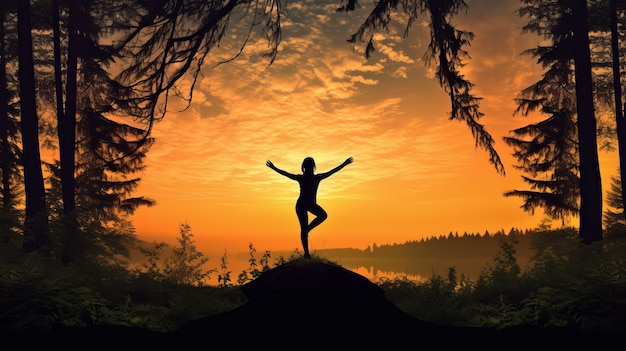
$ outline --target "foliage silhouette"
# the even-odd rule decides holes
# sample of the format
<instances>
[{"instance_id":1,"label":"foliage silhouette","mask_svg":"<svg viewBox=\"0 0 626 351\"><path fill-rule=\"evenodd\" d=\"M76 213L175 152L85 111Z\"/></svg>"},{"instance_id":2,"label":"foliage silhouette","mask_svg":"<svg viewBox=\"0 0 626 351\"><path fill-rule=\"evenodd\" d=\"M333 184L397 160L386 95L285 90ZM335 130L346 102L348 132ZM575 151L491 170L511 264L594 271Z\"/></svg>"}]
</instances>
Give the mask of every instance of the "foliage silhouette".
<instances>
[{"instance_id":1,"label":"foliage silhouette","mask_svg":"<svg viewBox=\"0 0 626 351\"><path fill-rule=\"evenodd\" d=\"M161 265L158 261L162 258L161 253L166 244L162 243L156 243L152 248L136 247L140 252L147 257L147 261L139 265L134 271L138 275L145 274L158 281L166 281L175 284L181 284L195 286L202 286L207 283L212 273L216 271L215 269L207 270L204 267L208 260L196 247L191 227L187 222L180 225L180 236L177 240L179 246L172 248L172 252L170 256L165 258Z\"/></svg>"},{"instance_id":2,"label":"foliage silhouette","mask_svg":"<svg viewBox=\"0 0 626 351\"><path fill-rule=\"evenodd\" d=\"M626 293L626 269L621 258L626 247L625 240L613 240L601 254L588 250L578 242L576 229L564 229L557 231L545 231L535 237L533 265L527 270L519 271L516 264L515 241L508 237L501 242L501 250L493 258L493 264L488 265L479 279L475 281L457 273L457 267L450 267L447 276L434 275L423 281L412 281L406 278L382 279L377 283L391 302L410 315L425 321L441 325L498 329L517 326L544 328L564 327L575 330L612 332L626 329L626 303L622 298ZM41 330L72 326L85 327L103 325L129 326L160 332L173 331L194 319L228 312L244 304L247 299L236 284L220 282L221 286L201 286L164 280L154 275L104 267L96 274L88 274L35 254L23 254L18 239L0 246L0 309L6 312L0 315L0 325L4 331ZM250 267L245 276L250 277L269 267L270 252L266 252L259 269L254 247L250 244ZM303 258L296 252L290 258L277 257L273 267ZM225 259L222 269L229 270ZM326 258L314 257L318 261Z\"/></svg>"},{"instance_id":3,"label":"foliage silhouette","mask_svg":"<svg viewBox=\"0 0 626 351\"><path fill-rule=\"evenodd\" d=\"M604 213L605 237L610 240L616 235L623 235L626 231L626 220L624 219L625 213L623 205L622 190L621 180L619 176L613 176L611 179L611 186L606 194L607 208Z\"/></svg>"},{"instance_id":4,"label":"foliage silhouette","mask_svg":"<svg viewBox=\"0 0 626 351\"><path fill-rule=\"evenodd\" d=\"M249 245L249 252L250 256L248 261L249 265L249 270L243 270L239 275L237 281L238 285L243 285L257 278L264 272L270 269L269 262L271 255L270 251L266 251L260 259L258 264L255 256L256 250L251 242ZM260 263L261 271L257 268Z\"/></svg>"}]
</instances>

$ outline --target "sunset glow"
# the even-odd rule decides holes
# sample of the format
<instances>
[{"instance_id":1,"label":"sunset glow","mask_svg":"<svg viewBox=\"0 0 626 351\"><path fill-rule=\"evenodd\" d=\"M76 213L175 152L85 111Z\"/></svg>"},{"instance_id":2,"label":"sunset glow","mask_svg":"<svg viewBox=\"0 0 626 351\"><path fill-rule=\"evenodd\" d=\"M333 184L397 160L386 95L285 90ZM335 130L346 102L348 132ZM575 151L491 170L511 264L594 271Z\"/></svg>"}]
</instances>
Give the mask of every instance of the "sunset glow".
<instances>
[{"instance_id":1,"label":"sunset glow","mask_svg":"<svg viewBox=\"0 0 626 351\"><path fill-rule=\"evenodd\" d=\"M283 38L277 58L270 67L260 55L267 45L262 41L248 45L241 56L231 62L214 66L237 53L239 41L227 35L196 85L191 106L183 112L171 112L154 128L155 143L147 155L147 168L136 194L157 200L156 206L139 209L132 219L140 239L174 242L180 223L188 222L200 249L207 252L246 251L250 242L259 250L287 250L300 248L299 229L294 207L298 192L298 183L280 176L265 166L266 159L288 172L299 173L303 157L315 157L318 173L329 170L352 156L355 162L321 183L317 201L329 214L328 220L310 233L310 250L344 247L364 248L369 245L402 242L455 232L481 232L536 227L544 217L540 209L534 216L521 210L522 199L503 197L506 190L529 188L522 182L510 150L501 139L511 130L531 123L535 117L513 116L516 95L541 76L541 69L532 58L519 53L535 46L542 39L520 33L524 21L513 12L520 6L517 0L468 0L469 13L457 16L458 27L475 33L463 74L475 85L474 94L482 98L483 124L496 141L495 146L505 166L506 176L497 173L484 150L477 148L468 126L449 120L450 102L444 90L433 80L432 71L420 61L428 45L427 27L414 26L407 38L402 38L404 23L395 22L395 32L378 36L376 53L367 61L346 41L369 12L370 2L361 2L364 8L349 14L335 12L338 1L287 2L283 19ZM605 192L617 168L616 154L600 153ZM170 110L183 109L184 103L173 100Z\"/></svg>"}]
</instances>

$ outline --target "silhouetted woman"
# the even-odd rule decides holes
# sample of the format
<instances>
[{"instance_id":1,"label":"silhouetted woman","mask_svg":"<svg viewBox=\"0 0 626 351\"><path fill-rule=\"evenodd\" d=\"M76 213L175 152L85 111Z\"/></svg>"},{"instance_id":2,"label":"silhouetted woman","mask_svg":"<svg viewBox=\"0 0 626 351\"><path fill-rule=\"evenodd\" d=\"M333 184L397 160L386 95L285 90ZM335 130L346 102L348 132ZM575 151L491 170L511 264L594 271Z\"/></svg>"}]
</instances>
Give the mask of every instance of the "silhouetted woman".
<instances>
[{"instance_id":1,"label":"silhouetted woman","mask_svg":"<svg viewBox=\"0 0 626 351\"><path fill-rule=\"evenodd\" d=\"M326 178L337 172L354 161L352 157L347 159L340 165L327 172L318 174L313 174L316 168L314 159L311 157L306 157L303 162L301 167L303 174L292 174L276 167L271 161L267 160L266 165L278 173L291 179L298 181L300 188L300 194L296 203L296 210L301 230L301 239L304 251L304 258L310 258L308 246L308 235L311 230L327 219L327 213L317 202L316 197L318 188L321 181ZM309 224L308 220L308 211L316 216Z\"/></svg>"}]
</instances>

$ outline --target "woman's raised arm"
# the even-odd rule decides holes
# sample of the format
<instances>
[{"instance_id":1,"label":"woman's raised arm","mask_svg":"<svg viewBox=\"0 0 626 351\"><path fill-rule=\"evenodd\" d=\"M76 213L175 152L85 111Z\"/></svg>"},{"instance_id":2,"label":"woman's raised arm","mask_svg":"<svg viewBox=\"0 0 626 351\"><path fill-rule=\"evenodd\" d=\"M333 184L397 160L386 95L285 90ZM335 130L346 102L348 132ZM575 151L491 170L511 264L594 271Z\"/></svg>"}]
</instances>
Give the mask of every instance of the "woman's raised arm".
<instances>
[{"instance_id":1,"label":"woman's raised arm","mask_svg":"<svg viewBox=\"0 0 626 351\"><path fill-rule=\"evenodd\" d=\"M280 174L291 179L295 180L297 179L297 175L287 172L278 168L269 160L267 160L266 163L267 166L275 171Z\"/></svg>"},{"instance_id":2,"label":"woman's raised arm","mask_svg":"<svg viewBox=\"0 0 626 351\"><path fill-rule=\"evenodd\" d=\"M351 164L353 161L353 157L348 157L343 163L329 171L325 173L320 174L321 176L325 178L328 177L337 172L349 164Z\"/></svg>"}]
</instances>

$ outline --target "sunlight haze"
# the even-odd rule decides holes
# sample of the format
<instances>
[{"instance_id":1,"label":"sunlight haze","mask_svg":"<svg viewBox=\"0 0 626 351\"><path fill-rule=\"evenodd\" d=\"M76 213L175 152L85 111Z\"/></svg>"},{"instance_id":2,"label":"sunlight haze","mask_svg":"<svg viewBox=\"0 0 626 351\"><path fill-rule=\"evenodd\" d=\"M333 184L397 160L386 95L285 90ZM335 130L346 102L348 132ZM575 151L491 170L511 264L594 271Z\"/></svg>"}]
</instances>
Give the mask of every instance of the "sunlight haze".
<instances>
[{"instance_id":1,"label":"sunlight haze","mask_svg":"<svg viewBox=\"0 0 626 351\"><path fill-rule=\"evenodd\" d=\"M539 78L542 70L532 57L520 55L522 51L536 46L542 38L520 32L524 21L513 12L521 5L518 0L468 0L469 12L459 14L453 23L475 35L463 73L475 85L473 93L482 99L480 109L485 115L480 121L496 141L495 147L505 167L506 175L498 174L488 160L488 153L477 147L467 125L447 119L451 109L449 97L433 78L433 68L426 67L422 59L429 43L428 29L420 18L403 39L404 23L394 18L391 33L376 35L376 51L367 61L346 41L364 19L373 3L361 0L362 8L352 13L335 13L339 1L286 1L282 21L282 40L276 60L269 66L262 54L267 48L265 41L251 42L235 60L215 66L219 62L234 56L241 44L235 14L231 19L231 30L209 57L194 89L192 106L185 110L182 101L172 101L164 120L154 127L155 144L148 153L146 170L136 194L156 200L156 206L139 209L132 218L139 239L175 242L181 223L189 223L199 248L206 252L245 251L251 242L259 251L301 249L298 223L294 209L299 184L274 172L264 164L268 159L283 170L299 174L303 157L312 156L317 162L317 172L326 172L352 156L355 162L321 183L317 202L328 212L328 220L310 233L310 250L347 247L364 248L373 244L397 243L455 232L479 233L536 227L544 216L540 209L534 216L521 210L522 198L504 198L504 191L529 188L522 181L509 147L501 140L510 130L532 123L533 117L513 116L516 95ZM617 168L616 154L600 153L604 191Z\"/></svg>"}]
</instances>

